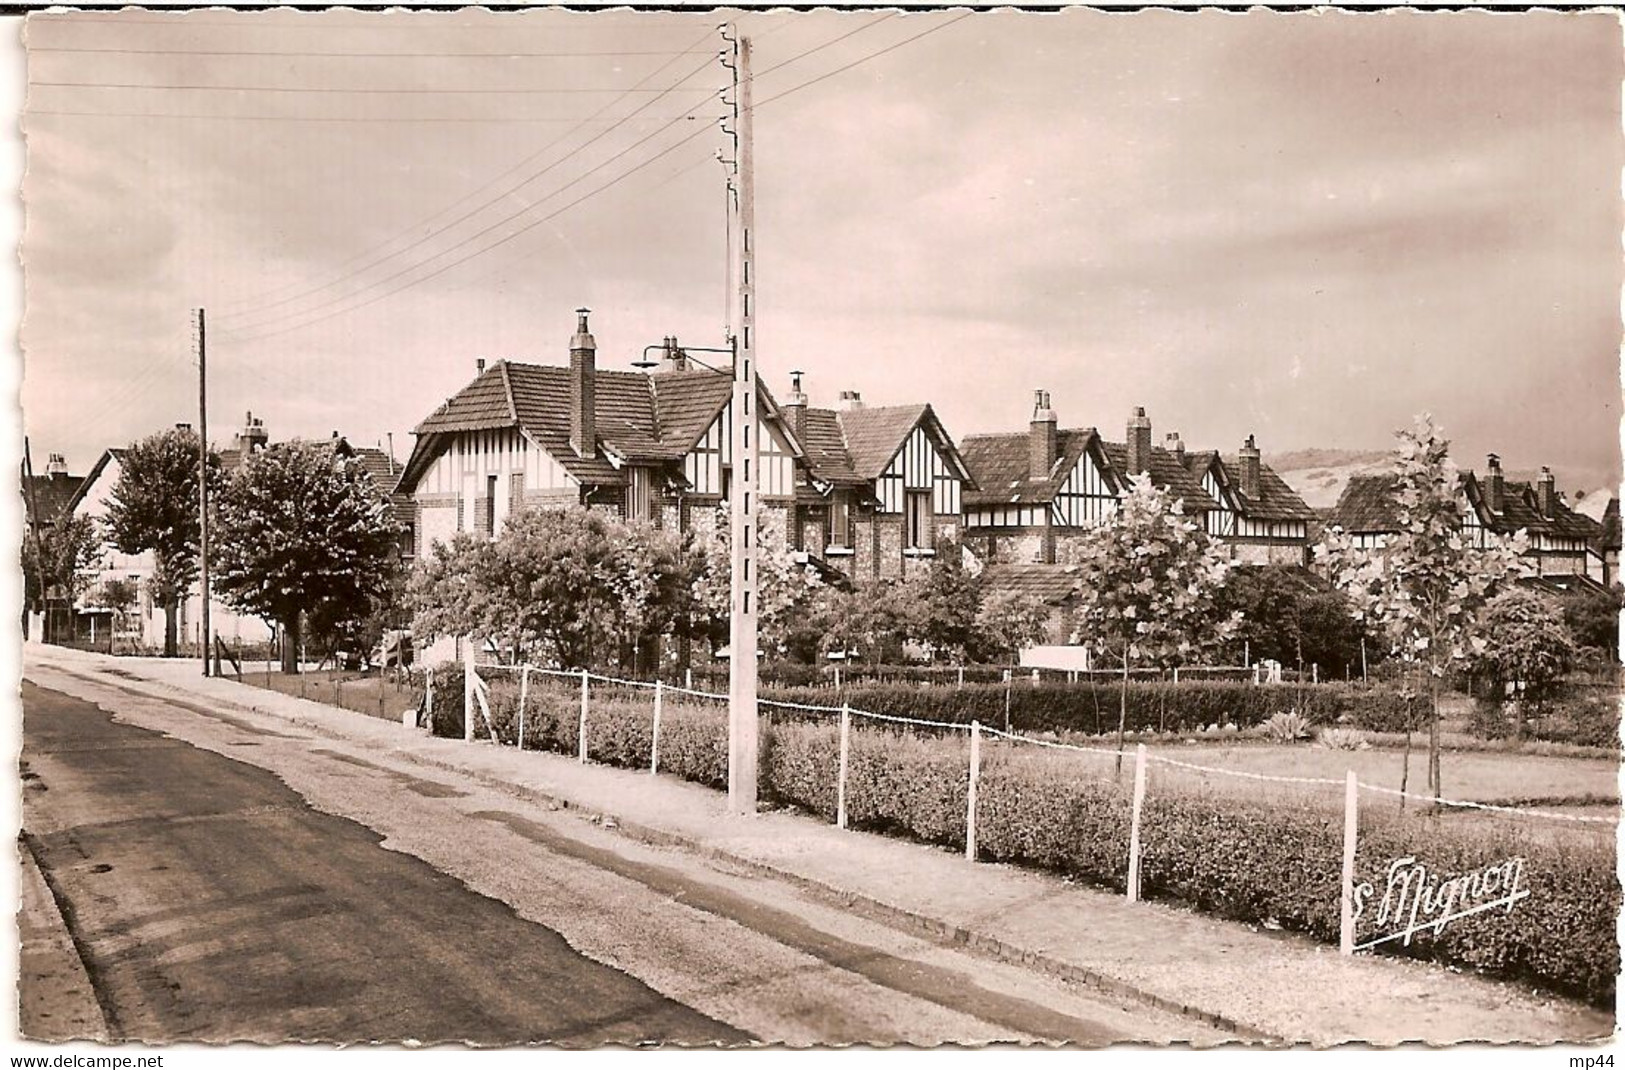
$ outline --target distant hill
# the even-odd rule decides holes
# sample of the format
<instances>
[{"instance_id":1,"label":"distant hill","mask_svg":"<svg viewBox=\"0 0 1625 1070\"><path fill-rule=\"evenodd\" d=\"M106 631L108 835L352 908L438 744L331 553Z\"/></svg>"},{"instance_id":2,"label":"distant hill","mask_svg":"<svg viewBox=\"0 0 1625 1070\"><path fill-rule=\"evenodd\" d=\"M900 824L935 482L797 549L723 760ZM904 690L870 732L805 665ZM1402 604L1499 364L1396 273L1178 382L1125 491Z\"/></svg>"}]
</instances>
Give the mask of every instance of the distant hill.
<instances>
[{"instance_id":1,"label":"distant hill","mask_svg":"<svg viewBox=\"0 0 1625 1070\"><path fill-rule=\"evenodd\" d=\"M1271 455L1264 459L1303 499L1310 507L1319 510L1328 509L1335 505L1349 479L1355 474L1379 470L1387 466L1392 456L1391 450L1327 449L1294 450Z\"/></svg>"},{"instance_id":2,"label":"distant hill","mask_svg":"<svg viewBox=\"0 0 1625 1070\"><path fill-rule=\"evenodd\" d=\"M1311 507L1320 510L1333 508L1352 475L1380 471L1387 467L1392 456L1392 451L1313 448L1268 455L1265 460ZM1573 473L1573 481L1565 480L1565 473L1557 472L1558 487L1573 508L1599 520L1610 497L1618 493L1618 488L1600 485L1600 474L1592 472ZM1507 480L1531 482L1539 478L1539 469L1506 469Z\"/></svg>"}]
</instances>

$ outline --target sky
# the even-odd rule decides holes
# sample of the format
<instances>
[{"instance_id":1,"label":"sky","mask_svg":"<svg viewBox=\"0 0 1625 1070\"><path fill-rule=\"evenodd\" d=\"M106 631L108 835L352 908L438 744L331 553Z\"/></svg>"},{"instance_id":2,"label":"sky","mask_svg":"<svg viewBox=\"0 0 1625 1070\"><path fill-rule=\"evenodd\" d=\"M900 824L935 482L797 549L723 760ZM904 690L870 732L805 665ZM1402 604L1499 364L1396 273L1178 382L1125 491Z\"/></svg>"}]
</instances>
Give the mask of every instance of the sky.
<instances>
[{"instance_id":1,"label":"sky","mask_svg":"<svg viewBox=\"0 0 1625 1070\"><path fill-rule=\"evenodd\" d=\"M1266 454L1306 448L1384 449L1417 412L1432 411L1466 467L1497 451L1512 470L1552 465L1563 488L1619 482L1622 30L1612 14L759 12L738 19L756 54L757 348L766 381L781 397L795 368L818 406L853 388L870 404L931 402L953 435L1026 428L1035 389L1047 389L1063 426L1094 426L1119 439L1132 406L1146 406L1157 440L1177 429L1190 447L1234 450L1252 433ZM223 447L251 409L276 439L332 433L409 452L411 428L474 376L476 358L565 363L577 306L591 307L600 367L624 367L667 334L695 346L724 345L728 289L722 88L717 15L706 13L244 13L216 10L171 17L148 11L32 15L27 21L23 418L35 460L59 451L79 473L105 449L198 415L191 309L206 309L210 436Z\"/></svg>"}]
</instances>

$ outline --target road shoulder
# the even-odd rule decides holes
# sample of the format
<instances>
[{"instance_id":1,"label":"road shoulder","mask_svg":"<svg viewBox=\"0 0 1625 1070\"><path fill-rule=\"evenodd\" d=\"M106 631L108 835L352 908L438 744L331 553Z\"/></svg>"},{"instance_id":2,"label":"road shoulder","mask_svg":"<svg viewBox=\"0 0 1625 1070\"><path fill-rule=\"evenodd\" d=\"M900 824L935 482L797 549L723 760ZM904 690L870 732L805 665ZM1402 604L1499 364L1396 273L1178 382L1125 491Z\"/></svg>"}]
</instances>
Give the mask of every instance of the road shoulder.
<instances>
[{"instance_id":1,"label":"road shoulder","mask_svg":"<svg viewBox=\"0 0 1625 1070\"><path fill-rule=\"evenodd\" d=\"M20 869L18 923L20 943L18 999L20 1032L25 1039L49 1042L110 1039L108 1027L91 982L65 920L27 843L20 839L17 849Z\"/></svg>"}]
</instances>

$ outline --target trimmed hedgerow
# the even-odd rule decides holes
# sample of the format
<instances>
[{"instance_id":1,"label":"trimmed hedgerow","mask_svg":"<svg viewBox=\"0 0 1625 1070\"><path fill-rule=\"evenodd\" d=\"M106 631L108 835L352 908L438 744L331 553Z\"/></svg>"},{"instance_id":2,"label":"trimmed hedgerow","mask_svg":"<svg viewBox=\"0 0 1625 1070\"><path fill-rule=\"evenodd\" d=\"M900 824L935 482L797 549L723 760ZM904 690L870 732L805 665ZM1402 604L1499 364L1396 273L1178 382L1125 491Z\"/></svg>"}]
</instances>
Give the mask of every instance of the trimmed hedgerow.
<instances>
[{"instance_id":1,"label":"trimmed hedgerow","mask_svg":"<svg viewBox=\"0 0 1625 1070\"><path fill-rule=\"evenodd\" d=\"M1347 723L1378 730L1387 723L1403 724L1404 702L1396 689L1343 684L1256 686L1249 682L1217 681L1162 682L1139 681L1128 684L1127 730L1193 731L1212 724L1258 725L1277 713L1294 709L1318 724ZM1002 684L970 684L959 686L864 685L842 688L838 697L829 689L776 688L762 692L766 698L827 706L844 700L863 710L959 723L975 720L1002 727L1005 711L1006 686ZM1017 681L1009 689L1010 722L1015 731L1101 734L1116 731L1121 684L1102 681L1038 685Z\"/></svg>"},{"instance_id":2,"label":"trimmed hedgerow","mask_svg":"<svg viewBox=\"0 0 1625 1070\"><path fill-rule=\"evenodd\" d=\"M1463 825L1412 814L1362 813L1357 879L1372 884L1380 900L1390 860L1413 856L1435 873L1453 875L1521 856L1529 897L1509 912L1489 911L1454 921L1441 932L1383 946L1382 951L1491 970L1605 1004L1613 998L1620 960L1615 926L1620 900L1611 840L1538 838L1527 828ZM1210 793L1163 784L1148 793L1142 816L1142 892L1239 921L1275 925L1333 944L1339 939L1342 814L1339 804ZM1091 776L1053 754L985 747L978 789L978 852L983 859L1038 867L1119 892L1125 889L1130 816L1129 777ZM957 849L964 846L969 747L965 737L865 728L852 731L847 784L848 825ZM769 798L835 819L838 732L833 722L775 717L763 733L762 787ZM668 695L663 708L659 767L670 775L721 788L727 776L727 717L716 702ZM591 692L588 717L589 756L606 764L646 769L652 732L652 697L646 691L606 687ZM526 746L575 755L579 692L571 681L533 677L525 716ZM452 671L436 674L435 732L461 737L461 678ZM493 679L489 695L497 738L511 745L516 739L517 680ZM1370 939L1374 900L1362 922L1360 939Z\"/></svg>"}]
</instances>

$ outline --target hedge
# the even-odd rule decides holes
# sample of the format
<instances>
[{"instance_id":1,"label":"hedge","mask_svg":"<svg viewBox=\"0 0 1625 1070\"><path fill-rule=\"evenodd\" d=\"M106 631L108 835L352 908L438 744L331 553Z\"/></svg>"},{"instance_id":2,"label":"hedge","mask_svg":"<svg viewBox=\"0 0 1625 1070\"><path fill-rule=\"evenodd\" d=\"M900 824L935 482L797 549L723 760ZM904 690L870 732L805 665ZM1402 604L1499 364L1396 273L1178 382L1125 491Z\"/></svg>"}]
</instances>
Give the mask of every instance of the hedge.
<instances>
[{"instance_id":1,"label":"hedge","mask_svg":"<svg viewBox=\"0 0 1625 1070\"><path fill-rule=\"evenodd\" d=\"M1382 891L1388 861L1411 854L1435 872L1455 874L1521 855L1530 896L1509 913L1493 910L1452 922L1440 935L1419 935L1409 948L1384 944L1384 951L1496 971L1607 1005L1612 1000L1620 962L1615 923L1620 901L1611 840L1598 843L1539 840L1529 829L1495 830L1369 811L1363 815L1357 878ZM1342 813L1338 804L1306 805L1164 788L1148 793L1142 820L1142 893L1248 923L1268 923L1330 943L1339 941ZM1090 779L1053 755L985 748L978 790L978 851L982 859L1038 867L1121 893L1126 885L1130 779ZM863 728L852 732L847 781L848 825L962 850L968 780L968 743L964 737ZM768 798L835 820L838 735L833 722L777 716L764 718L762 786ZM727 719L719 702L668 694L663 706L660 771L717 788L727 785ZM589 755L595 762L647 769L652 731L652 695L647 690L594 685L589 699ZM579 693L575 682L533 675L526 708L525 747L576 754ZM437 735L462 736L461 672L437 670L432 724ZM517 674L492 678L488 697L498 740L516 742Z\"/></svg>"},{"instance_id":2,"label":"hedge","mask_svg":"<svg viewBox=\"0 0 1625 1070\"><path fill-rule=\"evenodd\" d=\"M1295 708L1317 724L1343 723L1377 731L1403 727L1405 704L1397 689L1344 684L1262 686L1232 681L1129 682L1127 730L1192 731L1211 724L1233 723L1242 728L1260 724L1276 713ZM764 689L763 698L828 706L846 700L856 709L964 724L976 719L986 724L1003 727L1006 689L1002 683L944 687L856 685L842 688L838 696L827 689ZM1017 680L1009 689L1011 727L1014 731L1101 734L1116 730L1122 684L1102 681L1035 685Z\"/></svg>"}]
</instances>

